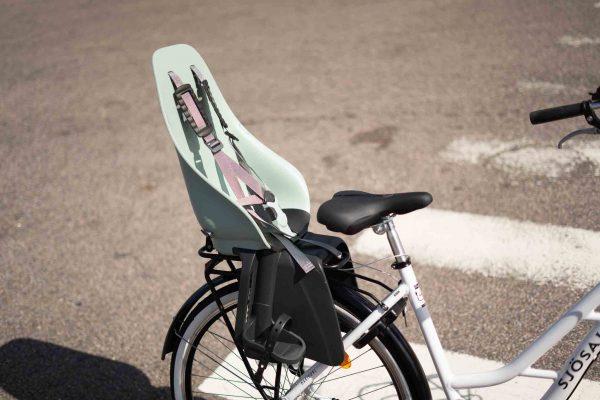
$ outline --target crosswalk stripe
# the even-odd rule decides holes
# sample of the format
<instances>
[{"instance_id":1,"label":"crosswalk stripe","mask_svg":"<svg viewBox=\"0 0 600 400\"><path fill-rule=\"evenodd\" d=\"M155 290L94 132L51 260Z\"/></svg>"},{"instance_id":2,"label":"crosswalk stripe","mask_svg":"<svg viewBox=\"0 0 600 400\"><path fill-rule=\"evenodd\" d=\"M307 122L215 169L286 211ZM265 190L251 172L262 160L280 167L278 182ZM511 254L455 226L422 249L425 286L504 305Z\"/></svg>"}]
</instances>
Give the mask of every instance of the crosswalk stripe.
<instances>
[{"instance_id":1,"label":"crosswalk stripe","mask_svg":"<svg viewBox=\"0 0 600 400\"><path fill-rule=\"evenodd\" d=\"M489 216L435 209L427 209L396 217L395 223L407 253L411 255L414 265L423 263L434 266L481 273L487 276L502 277L509 276L541 283L548 282L579 288L589 288L600 282L600 232L568 227L514 220L505 217ZM360 234L353 246L353 252L378 258L391 253L386 238L369 230Z\"/></svg>"},{"instance_id":2,"label":"crosswalk stripe","mask_svg":"<svg viewBox=\"0 0 600 400\"><path fill-rule=\"evenodd\" d=\"M560 37L559 42L560 44L577 48L583 46L592 45L596 45L600 44L600 38L595 37L579 36L574 36L567 35Z\"/></svg>"},{"instance_id":3,"label":"crosswalk stripe","mask_svg":"<svg viewBox=\"0 0 600 400\"><path fill-rule=\"evenodd\" d=\"M563 92L567 90L566 86L562 84L550 82L535 80L521 80L517 82L517 86L518 90L522 92L531 91L537 91L545 93L555 94Z\"/></svg>"},{"instance_id":4,"label":"crosswalk stripe","mask_svg":"<svg viewBox=\"0 0 600 400\"><path fill-rule=\"evenodd\" d=\"M461 137L450 142L446 148L439 155L445 160L454 163L488 165L503 171L511 176L536 176L554 179L567 176L580 168L591 168L592 176L600 176L600 141L590 142L572 141L561 150L549 145L539 145L523 140L506 141L485 139L481 140L465 137Z\"/></svg>"}]
</instances>

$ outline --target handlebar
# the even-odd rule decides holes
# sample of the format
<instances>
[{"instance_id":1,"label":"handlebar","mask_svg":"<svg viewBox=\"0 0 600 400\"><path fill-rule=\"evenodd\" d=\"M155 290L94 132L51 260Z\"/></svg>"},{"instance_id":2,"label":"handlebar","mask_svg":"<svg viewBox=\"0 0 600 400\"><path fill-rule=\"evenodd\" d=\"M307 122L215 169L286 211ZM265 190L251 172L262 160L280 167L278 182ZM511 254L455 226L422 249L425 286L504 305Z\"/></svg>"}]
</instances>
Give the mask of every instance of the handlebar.
<instances>
[{"instance_id":1,"label":"handlebar","mask_svg":"<svg viewBox=\"0 0 600 400\"><path fill-rule=\"evenodd\" d=\"M576 103L574 104L554 107L540 110L534 111L529 114L531 124L540 124L559 120L571 118L583 115L584 111L584 103Z\"/></svg>"},{"instance_id":2,"label":"handlebar","mask_svg":"<svg viewBox=\"0 0 600 400\"><path fill-rule=\"evenodd\" d=\"M530 122L535 125L580 116L584 116L586 121L593 128L579 129L570 133L561 139L558 145L559 150L563 143L573 137L582 134L600 134L600 117L596 114L595 110L600 108L600 86L596 91L590 94L592 99L583 102L534 111L529 114Z\"/></svg>"},{"instance_id":3,"label":"handlebar","mask_svg":"<svg viewBox=\"0 0 600 400\"><path fill-rule=\"evenodd\" d=\"M600 108L600 86L595 93L590 93L592 99L578 103L560 106L534 111L529 114L530 121L533 125L571 118L584 115L588 123L600 129L600 119L594 111Z\"/></svg>"}]
</instances>

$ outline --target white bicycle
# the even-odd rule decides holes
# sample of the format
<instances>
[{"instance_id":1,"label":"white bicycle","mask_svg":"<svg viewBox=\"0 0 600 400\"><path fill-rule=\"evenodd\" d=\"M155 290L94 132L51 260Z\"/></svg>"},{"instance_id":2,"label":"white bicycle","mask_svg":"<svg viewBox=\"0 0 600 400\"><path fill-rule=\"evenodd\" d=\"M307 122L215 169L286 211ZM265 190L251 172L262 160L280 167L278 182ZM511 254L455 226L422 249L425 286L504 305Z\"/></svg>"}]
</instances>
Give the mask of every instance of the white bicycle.
<instances>
[{"instance_id":1,"label":"white bicycle","mask_svg":"<svg viewBox=\"0 0 600 400\"><path fill-rule=\"evenodd\" d=\"M308 221L301 222L303 214L283 208L293 235L289 236L295 247L283 239L269 241L265 249L248 251L223 246L222 235L206 231L207 243L198 253L208 259L205 270L206 283L187 300L176 315L166 337L163 354L171 353L171 387L174 400L244 398L272 400L315 399L432 399L428 383L418 360L408 343L393 322L410 306L415 314L445 394L449 400L462 399L458 390L499 385L520 375L549 380L549 387L542 400L568 399L600 352L600 284L590 291L509 364L493 371L468 374L454 374L448 362L409 257L402 244L392 218L428 206L432 197L424 192L378 195L355 191L339 192L320 207L317 219L332 231L353 234L368 228L387 236L394 260L390 268L399 273L399 284L394 288L356 271L362 266L351 260L343 242L307 231ZM233 117L199 55L188 48L173 46L155 55L155 69L165 118L173 111L173 120L185 128L188 123L195 131L185 132L187 141L177 141L180 125L168 124L177 146L191 197L199 190L191 182L191 174L184 163L188 144L195 152L198 148L197 136L202 138L216 158L223 146L216 138L225 133L233 142L231 129ZM559 144L579 134L599 134L600 122L594 110L600 108L600 87L590 101L533 112L529 115L533 125L583 115L592 127L569 134ZM536 369L531 366L584 320L597 322L558 371ZM192 64L198 95L171 71L173 60L178 57L182 60L178 67ZM278 214L258 214L258 202L246 209L266 230ZM389 292L382 300L357 285L358 279L377 285ZM237 148L235 153L245 171L253 161L240 155L251 151ZM305 322L329 307L333 303L331 318ZM205 126L211 127L210 116L220 121L218 133L205 133ZM170 82L164 78L168 70L173 84L179 117L172 105ZM269 197L258 188L251 191L260 199ZM259 161L254 161L256 175L263 177ZM314 292L325 281L327 290ZM201 167L210 166L205 155ZM285 310L279 303L288 303L295 298ZM275 263L266 262L274 256L278 259ZM168 66L160 66L163 59L168 61ZM192 160L198 164L198 151ZM209 174L197 173L203 180ZM208 222L198 216L204 227ZM247 193L239 190L239 198Z\"/></svg>"}]
</instances>

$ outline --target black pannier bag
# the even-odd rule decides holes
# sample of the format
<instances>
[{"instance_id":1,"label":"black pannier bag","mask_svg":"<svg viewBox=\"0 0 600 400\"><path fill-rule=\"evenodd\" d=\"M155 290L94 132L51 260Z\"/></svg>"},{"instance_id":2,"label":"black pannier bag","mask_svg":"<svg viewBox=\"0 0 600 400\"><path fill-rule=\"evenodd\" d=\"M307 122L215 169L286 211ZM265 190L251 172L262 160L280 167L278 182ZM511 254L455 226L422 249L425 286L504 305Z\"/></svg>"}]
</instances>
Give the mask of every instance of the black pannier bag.
<instances>
[{"instance_id":1,"label":"black pannier bag","mask_svg":"<svg viewBox=\"0 0 600 400\"><path fill-rule=\"evenodd\" d=\"M272 249L259 251L236 250L242 262L242 267L235 333L237 342L241 344L247 357L267 362L280 362L288 364L300 363L304 357L332 366L342 364L344 357L344 352L338 320L324 270L325 267L340 266L349 263L348 249L343 240L337 237L313 234L309 232L294 244L310 259L315 267L312 271L305 273L286 250L274 240ZM341 260L328 249L313 243L323 243L340 251L343 255Z\"/></svg>"}]
</instances>

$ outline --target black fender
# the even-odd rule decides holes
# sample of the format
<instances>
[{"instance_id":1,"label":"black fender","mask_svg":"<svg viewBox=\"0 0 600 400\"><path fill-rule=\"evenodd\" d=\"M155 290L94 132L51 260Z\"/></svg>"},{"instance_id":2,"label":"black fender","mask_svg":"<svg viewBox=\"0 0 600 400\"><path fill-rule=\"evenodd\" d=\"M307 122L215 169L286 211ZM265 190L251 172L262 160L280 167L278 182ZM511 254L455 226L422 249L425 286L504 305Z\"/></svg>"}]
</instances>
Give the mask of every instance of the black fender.
<instances>
[{"instance_id":1,"label":"black fender","mask_svg":"<svg viewBox=\"0 0 600 400\"><path fill-rule=\"evenodd\" d=\"M196 304L210 291L209 285L205 283L188 298L180 308L173 319L170 325L165 338L161 355L161 359L164 360L167 354L176 350L183 332L187 317ZM216 287L230 281L237 281L236 277L231 275L222 275L212 280L215 286Z\"/></svg>"}]
</instances>

